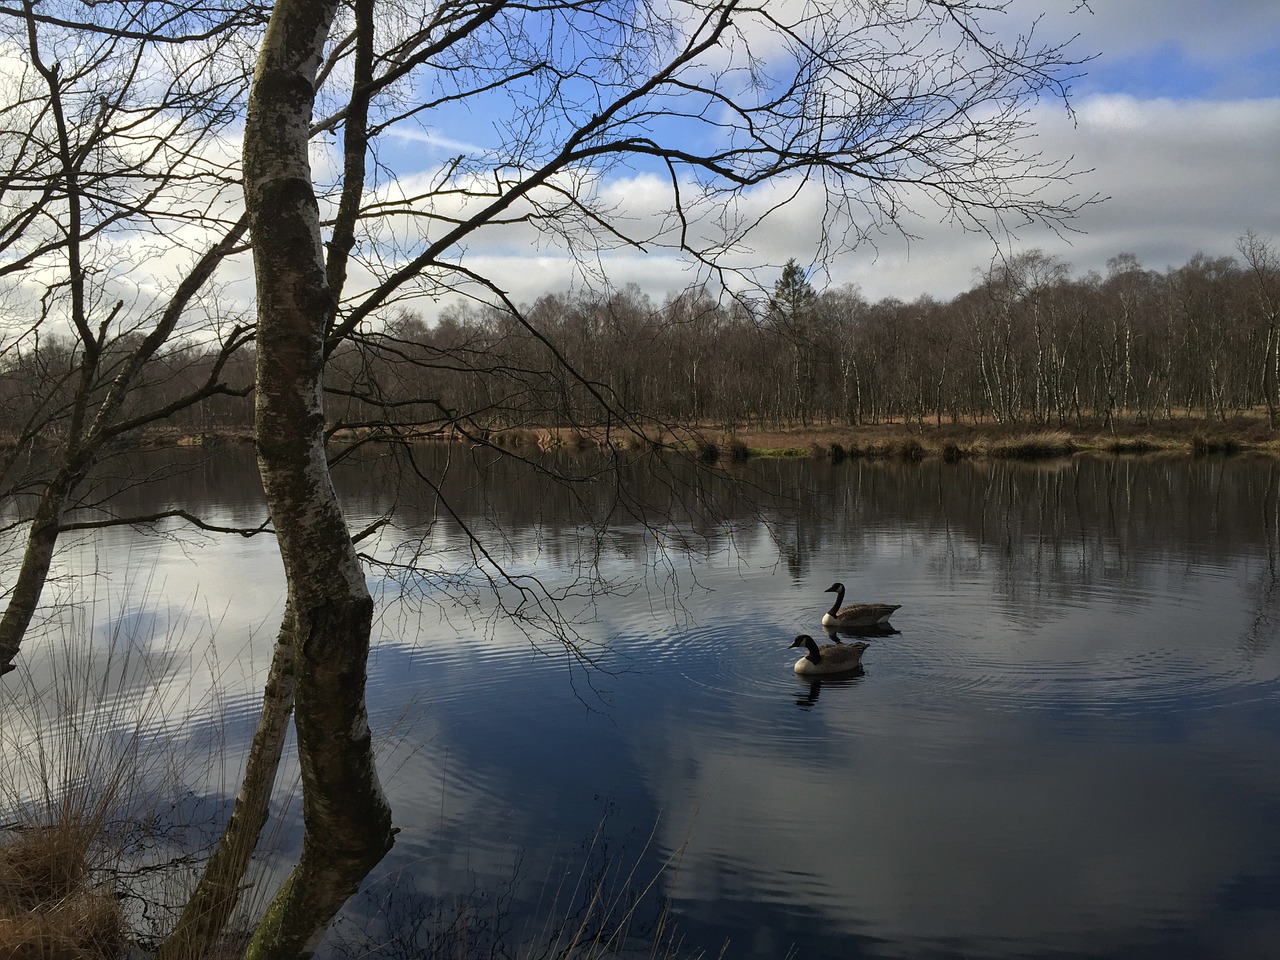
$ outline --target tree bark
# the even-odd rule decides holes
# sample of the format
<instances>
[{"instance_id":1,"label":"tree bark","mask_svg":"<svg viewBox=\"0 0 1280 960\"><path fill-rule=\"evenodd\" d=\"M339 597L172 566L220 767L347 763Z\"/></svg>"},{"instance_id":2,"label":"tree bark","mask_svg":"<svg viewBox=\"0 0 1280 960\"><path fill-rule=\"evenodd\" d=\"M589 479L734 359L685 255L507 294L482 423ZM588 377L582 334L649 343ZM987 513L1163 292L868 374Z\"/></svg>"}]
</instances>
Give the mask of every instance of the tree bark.
<instances>
[{"instance_id":1,"label":"tree bark","mask_svg":"<svg viewBox=\"0 0 1280 960\"><path fill-rule=\"evenodd\" d=\"M13 662L39 605L60 534L60 525L76 490L84 480L104 445L122 429L116 418L134 388L145 363L152 358L176 328L185 308L244 233L244 223L237 223L220 242L213 245L179 285L156 327L139 343L112 382L100 404L90 417L91 398L97 378L99 349L96 344L84 350L76 395L72 404L66 441L60 453L61 465L43 489L31 525L18 576L0 622L0 677L14 669ZM117 303L107 321L114 318L123 305Z\"/></svg>"},{"instance_id":2,"label":"tree bark","mask_svg":"<svg viewBox=\"0 0 1280 960\"><path fill-rule=\"evenodd\" d=\"M264 38L248 106L244 139L244 182L256 276L258 315L255 445L267 502L279 540L296 628L295 673L295 716L303 794L304 838L299 862L267 910L245 954L252 959L310 957L333 916L392 845L391 813L376 773L364 696L373 604L329 474L324 441L323 376L325 327L334 307L326 275L318 212L308 161L308 142L317 71L337 5L336 0L281 0L275 4Z\"/></svg>"},{"instance_id":3,"label":"tree bark","mask_svg":"<svg viewBox=\"0 0 1280 960\"><path fill-rule=\"evenodd\" d=\"M3 615L0 619L0 677L16 668L13 663L40 601L57 544L60 521L71 490L83 477L83 470L61 469L43 490L33 518L19 572Z\"/></svg>"},{"instance_id":4,"label":"tree bark","mask_svg":"<svg viewBox=\"0 0 1280 960\"><path fill-rule=\"evenodd\" d=\"M158 950L155 960L181 960L212 955L238 903L252 855L269 814L269 806L294 704L295 623L291 611L286 610L274 651L263 698L263 705L251 747L242 784L225 831L173 930Z\"/></svg>"}]
</instances>

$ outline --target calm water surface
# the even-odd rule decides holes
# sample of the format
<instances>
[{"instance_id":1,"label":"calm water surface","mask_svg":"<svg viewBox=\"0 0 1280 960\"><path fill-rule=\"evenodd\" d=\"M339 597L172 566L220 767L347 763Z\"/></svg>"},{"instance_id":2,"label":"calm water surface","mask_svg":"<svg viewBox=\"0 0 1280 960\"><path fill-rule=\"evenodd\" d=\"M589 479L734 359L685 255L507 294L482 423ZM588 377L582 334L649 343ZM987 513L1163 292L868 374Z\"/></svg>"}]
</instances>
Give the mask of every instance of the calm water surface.
<instances>
[{"instance_id":1,"label":"calm water surface","mask_svg":"<svg viewBox=\"0 0 1280 960\"><path fill-rule=\"evenodd\" d=\"M1280 942L1280 674L1276 461L1239 458L1224 461L1078 459L1045 465L763 463L744 468L758 485L789 497L758 515L730 501L731 518L682 542L673 523L654 531L629 518L605 484L576 494L525 476L452 467L447 491L458 517L408 498L369 466L342 477L354 524L373 517L393 499L409 507L368 549L379 559L418 557L437 574L407 577L373 566L369 578L381 602L368 694L400 837L338 932L382 941L390 922L470 891L504 891L514 941L557 899L569 904L580 870L638 864L644 881L667 859L679 864L658 880L688 951L738 958L1273 957ZM217 691L218 723L192 720L185 749L246 741L282 602L283 577L270 539L177 539L114 531L75 541L62 569L98 572L93 619L102 638L123 631L179 656L162 678L142 676L127 697L161 681ZM892 634L871 639L860 677L812 685L794 678L789 643L798 632L815 633L836 578L857 598L901 603ZM499 563L570 594L564 603L597 666L589 668L495 611L495 593L473 571L463 523L486 540ZM136 509L195 501L216 522L255 523L262 515L250 461L233 453L137 500ZM615 579L623 588L591 599L572 589L586 571ZM602 539L582 524L583 510L610 521ZM223 807L230 791L210 786L205 800ZM671 505L641 483L641 499Z\"/></svg>"}]
</instances>

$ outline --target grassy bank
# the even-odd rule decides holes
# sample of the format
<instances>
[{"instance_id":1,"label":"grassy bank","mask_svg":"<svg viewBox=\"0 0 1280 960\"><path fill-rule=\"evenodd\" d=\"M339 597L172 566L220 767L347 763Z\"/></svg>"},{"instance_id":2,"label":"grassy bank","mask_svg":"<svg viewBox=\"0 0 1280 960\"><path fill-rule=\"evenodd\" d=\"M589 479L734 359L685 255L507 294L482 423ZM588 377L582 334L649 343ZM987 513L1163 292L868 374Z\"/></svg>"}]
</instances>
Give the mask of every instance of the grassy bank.
<instances>
[{"instance_id":1,"label":"grassy bank","mask_svg":"<svg viewBox=\"0 0 1280 960\"><path fill-rule=\"evenodd\" d=\"M836 461L861 458L918 460L936 458L953 462L968 459L1047 459L1087 452L1118 455L1157 454L1192 456L1240 453L1248 450L1280 457L1280 438L1260 420L1212 421L1187 419L1154 424L1125 424L1106 431L1090 426L1045 428L1025 425L978 424L841 426L818 426L806 428L724 430L709 432L708 440L736 457L755 456L822 458Z\"/></svg>"},{"instance_id":2,"label":"grassy bank","mask_svg":"<svg viewBox=\"0 0 1280 960\"><path fill-rule=\"evenodd\" d=\"M1087 452L1122 455L1155 454L1190 456L1255 452L1280 457L1280 434L1269 429L1263 416L1218 420L1186 418L1157 422L1123 422L1104 429L1099 425L1060 426L1049 429L1039 426L984 423L841 425L834 424L733 427L705 425L697 429L655 431L647 441L689 449L706 461L741 461L756 457L828 459L836 462L847 459L889 459L918 460L936 458L952 462L969 459L1047 459ZM545 428L496 431L489 436L490 442L515 449L563 449L580 452L613 443L632 448L639 442L634 436L614 434L610 439L589 430Z\"/></svg>"},{"instance_id":3,"label":"grassy bank","mask_svg":"<svg viewBox=\"0 0 1280 960\"><path fill-rule=\"evenodd\" d=\"M1253 452L1280 457L1280 432L1270 429L1263 413L1221 419L1189 416L1157 421L1119 420L1107 428L1100 423L1060 425L1049 428L1039 425L984 422L904 424L897 422L868 425L820 424L803 426L792 424L736 426L705 424L687 428L650 428L643 438L625 431L553 426L457 430L423 434L421 441L473 442L477 439L517 451L556 450L579 452L607 447L670 446L694 451L705 460L743 460L755 457L819 458L837 461L857 458L919 460L929 458L957 461L967 459L1045 459L1079 453L1197 455ZM147 448L214 447L226 444L252 444L252 432L240 428L193 434L163 427L138 438L138 446ZM359 439L357 433L338 430L337 441Z\"/></svg>"}]
</instances>

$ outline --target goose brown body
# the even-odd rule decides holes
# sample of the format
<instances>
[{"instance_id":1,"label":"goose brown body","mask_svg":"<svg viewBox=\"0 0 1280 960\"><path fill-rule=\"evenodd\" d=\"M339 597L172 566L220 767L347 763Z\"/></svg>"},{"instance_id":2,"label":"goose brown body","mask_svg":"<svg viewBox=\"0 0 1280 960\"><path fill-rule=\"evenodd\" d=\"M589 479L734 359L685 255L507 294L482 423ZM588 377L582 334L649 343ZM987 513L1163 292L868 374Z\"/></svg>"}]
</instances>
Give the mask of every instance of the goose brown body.
<instances>
[{"instance_id":1,"label":"goose brown body","mask_svg":"<svg viewBox=\"0 0 1280 960\"><path fill-rule=\"evenodd\" d=\"M897 604L873 603L859 603L844 605L845 588L842 583L836 582L824 592L835 592L837 596L831 608L824 615L821 622L825 626L833 627L856 628L869 627L887 623L894 612L901 607Z\"/></svg>"},{"instance_id":2,"label":"goose brown body","mask_svg":"<svg viewBox=\"0 0 1280 960\"><path fill-rule=\"evenodd\" d=\"M859 667L863 652L871 645L865 642L857 642L849 644L828 644L820 646L808 635L800 635L792 642L791 647L804 647L807 651L807 655L796 662L794 670L798 676L814 676L851 671Z\"/></svg>"}]
</instances>

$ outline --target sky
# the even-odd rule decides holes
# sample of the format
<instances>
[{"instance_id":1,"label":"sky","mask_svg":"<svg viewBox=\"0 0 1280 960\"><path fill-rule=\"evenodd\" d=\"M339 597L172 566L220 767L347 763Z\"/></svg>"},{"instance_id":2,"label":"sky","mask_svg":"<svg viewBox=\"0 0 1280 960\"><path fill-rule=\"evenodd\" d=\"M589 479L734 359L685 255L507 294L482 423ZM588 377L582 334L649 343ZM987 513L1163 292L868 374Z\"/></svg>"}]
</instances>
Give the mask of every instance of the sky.
<instances>
[{"instance_id":1,"label":"sky","mask_svg":"<svg viewBox=\"0 0 1280 960\"><path fill-rule=\"evenodd\" d=\"M1087 0L1012 0L1011 10L1017 17L1042 9L1045 38L1079 35L1072 49L1078 57L1093 56L1071 85L1072 112L1048 99L1032 107L1036 150L1048 158L1072 158L1073 168L1086 171L1073 182L1080 194L1103 198L1082 211L1066 230L1026 229L1010 239L1006 253L1038 248L1066 263L1077 277L1093 269L1105 274L1107 260L1121 253L1133 253L1144 267L1158 271L1182 265L1199 251L1215 257L1233 255L1237 239L1249 229L1280 242L1280 4L1272 0ZM805 228L812 225L808 212L799 209L754 240L757 260L780 265L792 257L810 268L816 286L855 283L869 299L934 297L945 300L969 288L999 253L990 238L920 217L909 222L912 242L888 234L824 265L812 263L813 247ZM500 246L473 245L466 253L470 264L499 279L515 301L528 303L543 293L564 291L582 282L565 258L544 241L512 238ZM606 266L612 286L635 282L657 299L682 288L693 275L671 258L626 252L609 257ZM604 185L642 209L646 192L643 177Z\"/></svg>"},{"instance_id":2,"label":"sky","mask_svg":"<svg viewBox=\"0 0 1280 960\"><path fill-rule=\"evenodd\" d=\"M824 263L815 263L815 226L823 212L811 195L789 205L751 238L750 262L765 265L755 278L766 291L792 257L808 269L817 288L855 284L868 299L933 297L945 301L971 288L1000 255L1038 249L1068 265L1073 275L1106 271L1108 260L1124 252L1156 272L1183 265L1195 255L1232 256L1238 239L1249 230L1280 244L1280 1L1253 0L1008 0L1008 23L1015 27L1043 12L1038 32L1045 43L1078 35L1071 50L1077 59L1089 58L1071 82L1071 110L1049 96L1029 108L1035 151L1047 160L1067 160L1080 173L1071 186L1079 195L1099 197L1062 230L1026 227L998 247L990 237L938 222L930 204L914 204L917 216L905 218L911 242L894 233L882 234ZM634 282L657 302L702 278L668 251L618 250L604 255L588 274L533 221L509 228L481 230L469 237L461 256L466 267L496 282L516 305L598 283L601 272L615 289ZM394 127L381 155L406 193L436 185L450 159L473 150L484 118L470 117L470 124L432 119L430 129ZM123 272L109 298L141 303L171 287L165 273L189 268L192 249L204 249L202 234L189 244L152 246L119 258ZM617 205L637 230L659 222L671 198L660 173L617 167L596 184L601 199ZM253 283L247 256L226 267L218 297L251 314ZM410 306L431 322L443 305L418 296ZM348 291L377 285L356 262ZM314 161L332 166L338 156L333 143L317 147ZM398 237L405 242L393 253L411 256L421 248L418 238ZM448 216L450 199L436 191L432 200ZM238 137L227 138L228 163L238 154ZM320 180L332 179L333 170L321 170Z\"/></svg>"}]
</instances>

